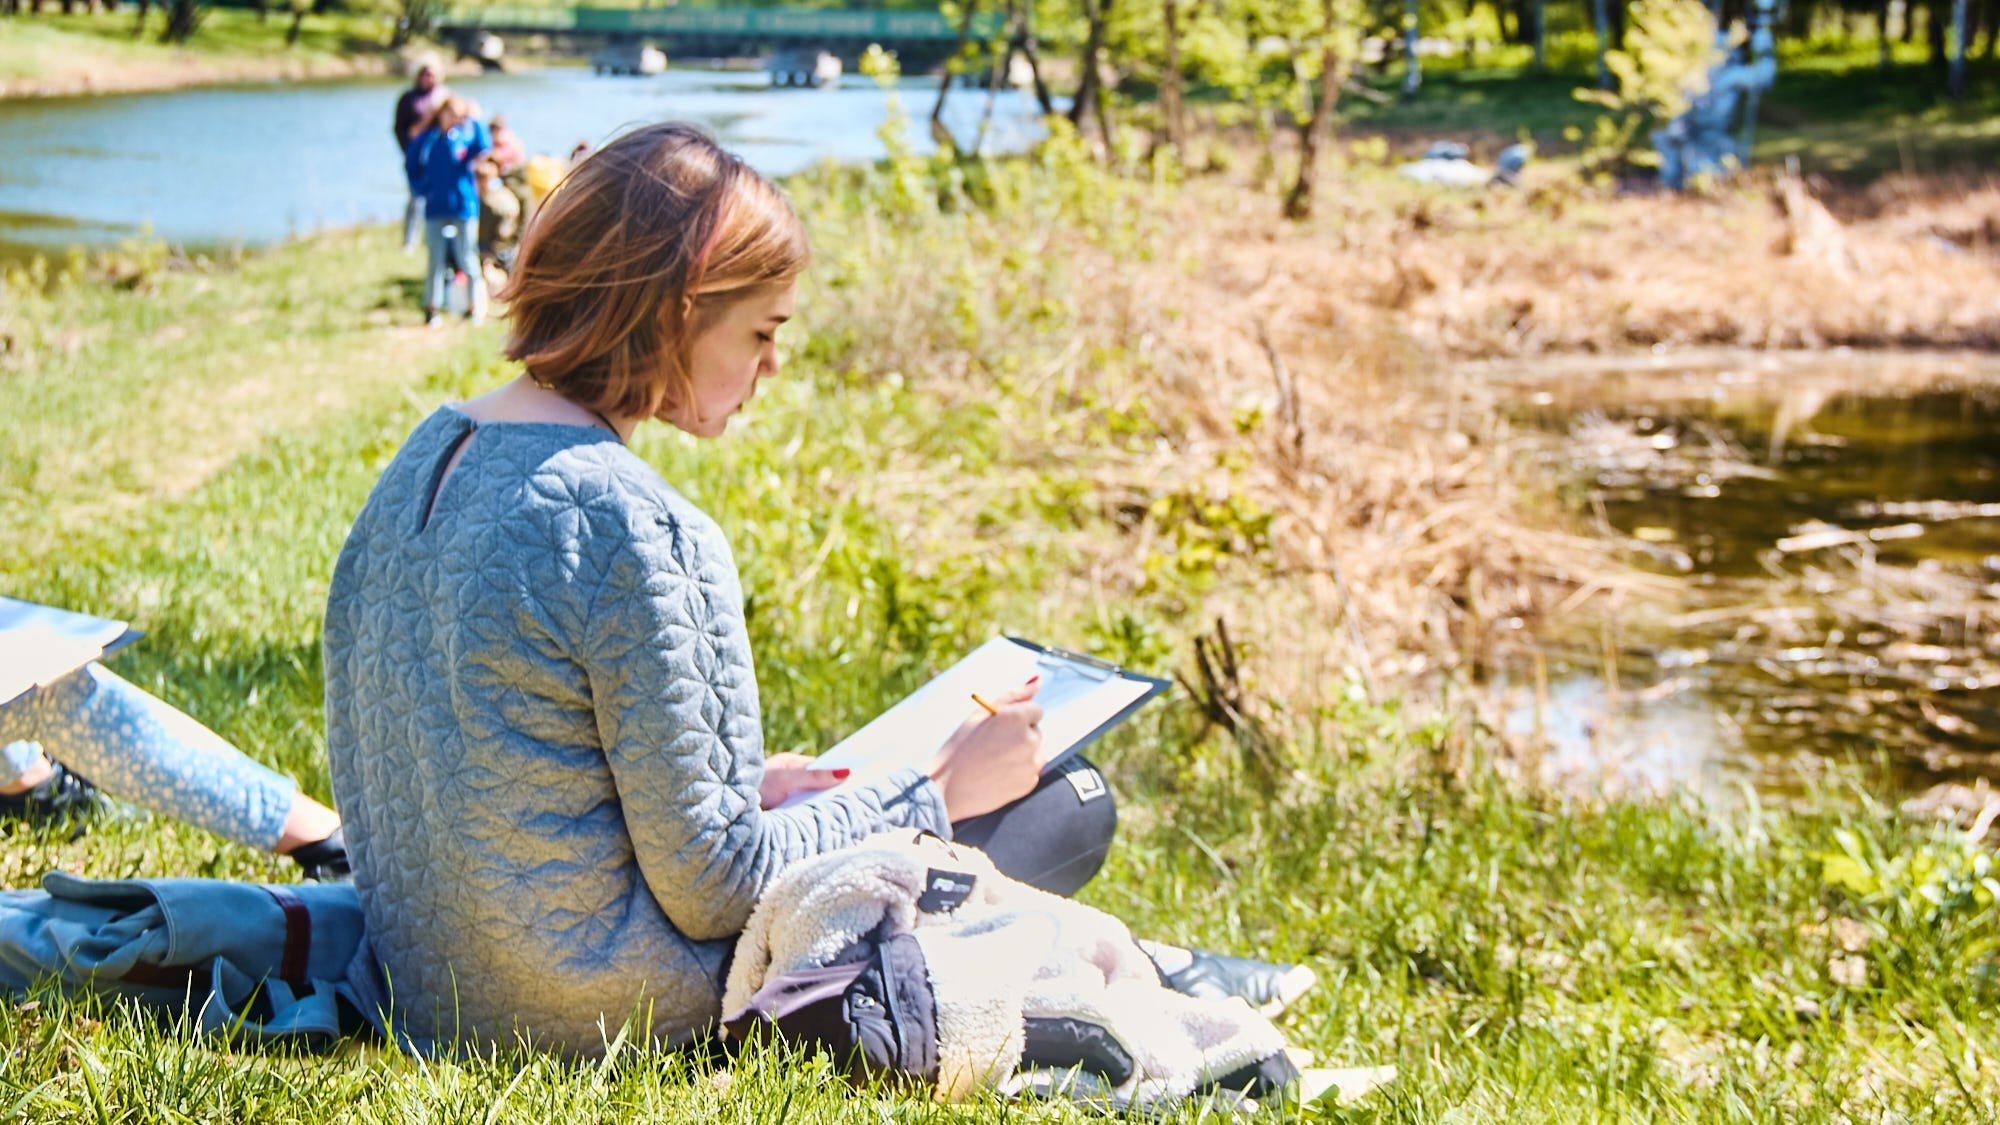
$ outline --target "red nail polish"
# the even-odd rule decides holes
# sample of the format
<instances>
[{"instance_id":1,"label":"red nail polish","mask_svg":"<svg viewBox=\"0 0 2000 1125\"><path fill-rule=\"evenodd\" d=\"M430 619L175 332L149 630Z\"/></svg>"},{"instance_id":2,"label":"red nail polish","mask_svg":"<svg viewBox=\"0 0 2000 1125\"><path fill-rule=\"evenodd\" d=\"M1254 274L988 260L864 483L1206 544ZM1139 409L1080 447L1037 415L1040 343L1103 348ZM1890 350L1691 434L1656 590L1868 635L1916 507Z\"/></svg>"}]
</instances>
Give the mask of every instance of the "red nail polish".
<instances>
[{"instance_id":1,"label":"red nail polish","mask_svg":"<svg viewBox=\"0 0 2000 1125\"><path fill-rule=\"evenodd\" d=\"M1030 677L1026 682L1027 685L1033 685L1039 681L1040 677L1039 672L1035 675Z\"/></svg>"},{"instance_id":2,"label":"red nail polish","mask_svg":"<svg viewBox=\"0 0 2000 1125\"><path fill-rule=\"evenodd\" d=\"M837 768L832 771L832 776L837 780L843 780L850 776L851 772L851 768Z\"/></svg>"}]
</instances>

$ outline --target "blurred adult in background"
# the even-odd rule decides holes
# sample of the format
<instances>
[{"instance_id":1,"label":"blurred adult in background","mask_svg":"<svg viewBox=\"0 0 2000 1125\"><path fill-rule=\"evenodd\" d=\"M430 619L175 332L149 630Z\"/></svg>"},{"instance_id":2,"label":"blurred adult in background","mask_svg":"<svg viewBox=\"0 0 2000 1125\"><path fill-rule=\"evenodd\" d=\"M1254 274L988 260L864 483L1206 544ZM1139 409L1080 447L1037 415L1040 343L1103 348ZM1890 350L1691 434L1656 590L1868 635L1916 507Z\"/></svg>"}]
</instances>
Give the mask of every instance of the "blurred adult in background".
<instances>
[{"instance_id":1,"label":"blurred adult in background","mask_svg":"<svg viewBox=\"0 0 2000 1125\"><path fill-rule=\"evenodd\" d=\"M449 93L440 84L440 64L434 55L426 55L419 59L409 88L402 93L396 104L393 128L398 154L404 154L426 120L434 114L439 101ZM406 252L414 250L425 219L425 201L421 185L408 175L409 169L406 161L406 176L409 180L410 196L406 207L403 245Z\"/></svg>"},{"instance_id":2,"label":"blurred adult in background","mask_svg":"<svg viewBox=\"0 0 2000 1125\"><path fill-rule=\"evenodd\" d=\"M494 165L498 175L504 178L512 175L524 165L527 155L523 146L504 116L496 113L491 119L489 128L492 142L492 148L488 158Z\"/></svg>"}]
</instances>

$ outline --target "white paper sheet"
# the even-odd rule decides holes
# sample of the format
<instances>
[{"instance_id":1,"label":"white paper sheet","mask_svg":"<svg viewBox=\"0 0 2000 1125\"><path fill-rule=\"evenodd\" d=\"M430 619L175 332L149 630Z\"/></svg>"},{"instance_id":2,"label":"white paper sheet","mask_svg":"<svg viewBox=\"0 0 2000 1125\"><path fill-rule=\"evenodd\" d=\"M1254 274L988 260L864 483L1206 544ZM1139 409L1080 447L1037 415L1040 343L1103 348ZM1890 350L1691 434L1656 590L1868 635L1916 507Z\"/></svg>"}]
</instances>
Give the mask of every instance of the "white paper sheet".
<instances>
[{"instance_id":1,"label":"white paper sheet","mask_svg":"<svg viewBox=\"0 0 2000 1125\"><path fill-rule=\"evenodd\" d=\"M841 787L793 796L782 808L800 804L849 787L878 781L903 768L924 768L964 720L982 713L972 697L973 693L993 702L1017 689L1038 672L1042 678L1033 699L1045 709L1042 725L1044 752L1051 768L1076 751L1089 735L1148 692L1151 683L1037 651L1003 636L989 641L815 760L815 769L849 768L855 772Z\"/></svg>"},{"instance_id":2,"label":"white paper sheet","mask_svg":"<svg viewBox=\"0 0 2000 1125\"><path fill-rule=\"evenodd\" d=\"M0 706L36 687L60 678L103 655L105 648L128 631L128 624L53 608L0 596Z\"/></svg>"}]
</instances>

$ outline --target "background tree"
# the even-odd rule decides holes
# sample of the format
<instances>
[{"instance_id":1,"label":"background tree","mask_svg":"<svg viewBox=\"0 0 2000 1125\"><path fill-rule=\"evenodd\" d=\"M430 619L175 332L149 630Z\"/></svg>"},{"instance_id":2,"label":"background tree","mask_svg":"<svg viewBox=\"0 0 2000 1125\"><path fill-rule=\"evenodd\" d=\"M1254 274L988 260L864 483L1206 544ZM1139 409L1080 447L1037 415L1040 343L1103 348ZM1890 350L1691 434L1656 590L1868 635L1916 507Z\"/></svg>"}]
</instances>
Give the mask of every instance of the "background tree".
<instances>
[{"instance_id":1,"label":"background tree","mask_svg":"<svg viewBox=\"0 0 2000 1125\"><path fill-rule=\"evenodd\" d=\"M1953 48L1947 87L1949 95L1955 99L1962 98L1966 91L1966 64L1967 42L1969 35L1968 10L1968 0L1954 0L1952 17L1953 35Z\"/></svg>"},{"instance_id":2,"label":"background tree","mask_svg":"<svg viewBox=\"0 0 2000 1125\"><path fill-rule=\"evenodd\" d=\"M1310 99L1311 109L1300 123L1300 159L1294 182L1284 196L1283 212L1288 219L1301 220L1311 215L1320 156L1331 140L1335 108L1359 51L1359 5L1353 0L1320 0L1317 24L1308 35L1302 36L1293 64L1302 95L1312 90L1312 79L1317 78L1317 93Z\"/></svg>"},{"instance_id":3,"label":"background tree","mask_svg":"<svg viewBox=\"0 0 2000 1125\"><path fill-rule=\"evenodd\" d=\"M415 36L429 35L445 12L447 6L444 0L399 0L397 17L394 22L390 42L390 48L402 48Z\"/></svg>"},{"instance_id":4,"label":"background tree","mask_svg":"<svg viewBox=\"0 0 2000 1125\"><path fill-rule=\"evenodd\" d=\"M1079 59L1080 75L1077 90L1073 97L1069 118L1081 134L1087 116L1094 111L1106 151L1111 151L1116 142L1113 126L1102 87L1103 70L1105 65L1104 50L1108 27L1116 0L1081 0L1086 33Z\"/></svg>"},{"instance_id":5,"label":"background tree","mask_svg":"<svg viewBox=\"0 0 2000 1125\"><path fill-rule=\"evenodd\" d=\"M159 40L167 44L184 44L197 30L203 14L201 0L168 0L167 19Z\"/></svg>"}]
</instances>

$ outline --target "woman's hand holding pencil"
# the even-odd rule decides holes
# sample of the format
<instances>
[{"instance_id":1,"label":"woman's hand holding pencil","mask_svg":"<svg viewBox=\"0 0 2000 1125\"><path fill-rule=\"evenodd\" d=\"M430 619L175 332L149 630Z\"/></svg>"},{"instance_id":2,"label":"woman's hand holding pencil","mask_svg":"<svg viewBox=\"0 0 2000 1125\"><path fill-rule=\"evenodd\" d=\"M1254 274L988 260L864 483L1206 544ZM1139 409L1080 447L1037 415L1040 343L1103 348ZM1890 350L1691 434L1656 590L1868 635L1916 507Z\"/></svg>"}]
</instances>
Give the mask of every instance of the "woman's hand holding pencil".
<instances>
[{"instance_id":1,"label":"woman's hand holding pencil","mask_svg":"<svg viewBox=\"0 0 2000 1125\"><path fill-rule=\"evenodd\" d=\"M1040 679L1038 675L1017 689L989 700L976 693L971 698L985 713L970 717L940 750L928 771L942 793L950 819L954 822L994 810L1029 793L1038 782L1042 764L1041 707L1032 701Z\"/></svg>"}]
</instances>

